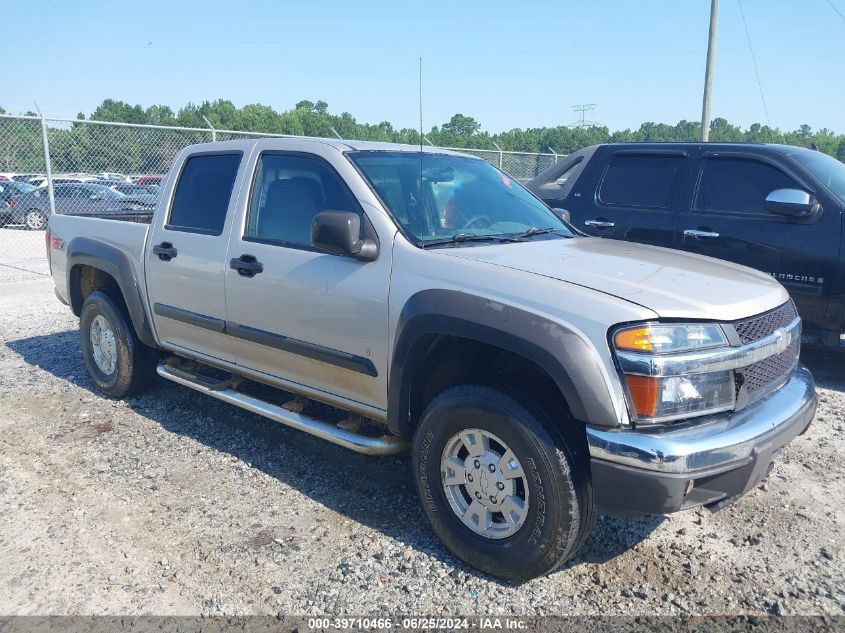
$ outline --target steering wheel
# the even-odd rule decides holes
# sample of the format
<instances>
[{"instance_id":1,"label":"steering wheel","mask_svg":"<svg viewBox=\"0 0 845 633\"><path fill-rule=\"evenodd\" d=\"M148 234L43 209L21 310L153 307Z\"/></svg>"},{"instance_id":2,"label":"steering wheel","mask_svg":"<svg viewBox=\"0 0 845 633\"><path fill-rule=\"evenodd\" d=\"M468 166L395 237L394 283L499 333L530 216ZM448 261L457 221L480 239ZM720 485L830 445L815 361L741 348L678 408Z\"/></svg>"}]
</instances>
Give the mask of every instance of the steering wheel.
<instances>
[{"instance_id":1,"label":"steering wheel","mask_svg":"<svg viewBox=\"0 0 845 633\"><path fill-rule=\"evenodd\" d=\"M474 228L474 225L479 222L485 222L485 224L476 228L486 228L492 226L493 223L487 215L479 214L471 217L465 224L464 228Z\"/></svg>"}]
</instances>

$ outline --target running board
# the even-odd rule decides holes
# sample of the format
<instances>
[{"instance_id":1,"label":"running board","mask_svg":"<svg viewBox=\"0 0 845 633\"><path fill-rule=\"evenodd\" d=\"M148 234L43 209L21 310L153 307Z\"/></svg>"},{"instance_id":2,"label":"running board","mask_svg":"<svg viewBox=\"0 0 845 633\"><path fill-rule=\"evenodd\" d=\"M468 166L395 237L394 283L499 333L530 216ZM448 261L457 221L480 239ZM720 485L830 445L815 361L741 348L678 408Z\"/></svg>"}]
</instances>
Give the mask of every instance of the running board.
<instances>
[{"instance_id":1,"label":"running board","mask_svg":"<svg viewBox=\"0 0 845 633\"><path fill-rule=\"evenodd\" d=\"M408 449L407 441L397 436L388 435L375 437L354 433L303 414L294 412L240 392L231 386L224 386L219 383L212 383L206 378L161 362L157 368L157 373L164 378L235 406L359 453L374 456L396 455Z\"/></svg>"}]
</instances>

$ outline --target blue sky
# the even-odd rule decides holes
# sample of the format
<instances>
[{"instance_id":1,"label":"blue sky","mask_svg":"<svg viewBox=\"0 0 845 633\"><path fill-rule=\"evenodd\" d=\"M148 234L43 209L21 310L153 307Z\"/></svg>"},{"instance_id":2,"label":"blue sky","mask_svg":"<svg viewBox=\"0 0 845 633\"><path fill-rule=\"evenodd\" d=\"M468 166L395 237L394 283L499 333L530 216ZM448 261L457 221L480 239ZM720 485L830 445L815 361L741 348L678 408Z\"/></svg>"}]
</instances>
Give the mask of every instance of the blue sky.
<instances>
[{"instance_id":1,"label":"blue sky","mask_svg":"<svg viewBox=\"0 0 845 633\"><path fill-rule=\"evenodd\" d=\"M674 123L681 119L699 120L710 0L594 0L538 2L403 1L383 2L242 0L238 3L193 0L86 2L42 0L37 9L25 2L4 1L3 72L0 105L15 114L32 108L35 100L49 116L89 113L106 97L147 105L162 103L175 107L218 97L231 99L238 106L259 101L284 111L301 99L326 100L332 112L350 111L360 122L390 121L400 127L418 127L418 57L423 58L425 128L447 121L456 111L473 116L489 131L573 123L572 104L597 103L593 119L614 129L637 126L645 120ZM845 133L845 22L825 0L743 0L772 125L791 130L804 123ZM766 121L737 0L722 0L712 113L744 126ZM844 14L845 0L831 0Z\"/></svg>"}]
</instances>

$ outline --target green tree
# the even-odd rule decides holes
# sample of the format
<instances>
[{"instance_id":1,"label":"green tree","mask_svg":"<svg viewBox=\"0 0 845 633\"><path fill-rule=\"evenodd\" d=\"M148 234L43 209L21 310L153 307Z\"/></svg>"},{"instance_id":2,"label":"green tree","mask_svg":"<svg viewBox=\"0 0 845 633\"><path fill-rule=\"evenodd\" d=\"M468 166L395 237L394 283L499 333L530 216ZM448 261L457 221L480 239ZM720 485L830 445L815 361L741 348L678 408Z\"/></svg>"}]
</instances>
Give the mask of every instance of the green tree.
<instances>
[{"instance_id":1,"label":"green tree","mask_svg":"<svg viewBox=\"0 0 845 633\"><path fill-rule=\"evenodd\" d=\"M443 124L441 131L446 134L454 135L460 137L471 137L477 134L482 126L473 118L459 113L452 116L449 122Z\"/></svg>"}]
</instances>

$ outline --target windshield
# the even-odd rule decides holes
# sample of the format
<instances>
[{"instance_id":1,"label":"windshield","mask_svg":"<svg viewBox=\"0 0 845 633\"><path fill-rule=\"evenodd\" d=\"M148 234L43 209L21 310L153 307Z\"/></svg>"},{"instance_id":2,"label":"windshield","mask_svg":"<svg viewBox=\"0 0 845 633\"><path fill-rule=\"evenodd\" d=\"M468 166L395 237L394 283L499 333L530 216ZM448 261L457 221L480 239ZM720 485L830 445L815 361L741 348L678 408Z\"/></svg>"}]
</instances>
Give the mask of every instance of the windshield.
<instances>
[{"instance_id":1,"label":"windshield","mask_svg":"<svg viewBox=\"0 0 845 633\"><path fill-rule=\"evenodd\" d=\"M806 169L845 204L845 164L834 158L821 152L812 150L800 150L788 155Z\"/></svg>"},{"instance_id":2,"label":"windshield","mask_svg":"<svg viewBox=\"0 0 845 633\"><path fill-rule=\"evenodd\" d=\"M506 236L519 234L534 229L554 229L547 235L572 237L574 233L547 207L515 181L485 161L450 155L415 152L357 151L348 154L404 230L421 244L471 236Z\"/></svg>"}]
</instances>

